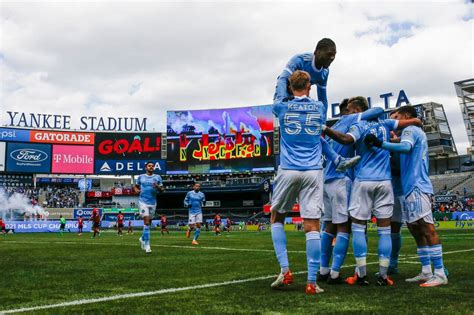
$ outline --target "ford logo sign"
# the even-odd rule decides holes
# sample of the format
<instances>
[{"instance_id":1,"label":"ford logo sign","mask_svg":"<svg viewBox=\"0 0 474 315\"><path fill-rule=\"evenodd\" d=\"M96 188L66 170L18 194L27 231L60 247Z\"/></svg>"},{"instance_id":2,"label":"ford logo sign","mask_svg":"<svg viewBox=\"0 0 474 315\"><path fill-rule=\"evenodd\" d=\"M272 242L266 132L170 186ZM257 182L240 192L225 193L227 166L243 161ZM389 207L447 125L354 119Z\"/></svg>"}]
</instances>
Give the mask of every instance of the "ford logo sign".
<instances>
[{"instance_id":1,"label":"ford logo sign","mask_svg":"<svg viewBox=\"0 0 474 315\"><path fill-rule=\"evenodd\" d=\"M11 158L19 162L40 162L45 161L48 157L48 155L43 151L35 149L19 149L11 152L10 155Z\"/></svg>"}]
</instances>

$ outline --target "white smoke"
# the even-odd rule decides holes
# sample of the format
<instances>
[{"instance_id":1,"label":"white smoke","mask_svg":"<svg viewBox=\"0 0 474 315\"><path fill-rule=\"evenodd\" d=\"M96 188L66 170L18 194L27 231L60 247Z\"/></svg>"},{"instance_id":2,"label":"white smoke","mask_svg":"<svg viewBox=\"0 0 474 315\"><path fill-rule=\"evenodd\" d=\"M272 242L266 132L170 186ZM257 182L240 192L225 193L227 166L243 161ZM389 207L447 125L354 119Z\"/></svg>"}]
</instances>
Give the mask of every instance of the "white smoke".
<instances>
[{"instance_id":1,"label":"white smoke","mask_svg":"<svg viewBox=\"0 0 474 315\"><path fill-rule=\"evenodd\" d=\"M33 205L27 196L23 194L15 192L9 196L9 194L2 188L0 188L0 217L5 217L5 215L11 211L16 213L25 214L25 217L29 217L31 219L35 219L38 215L43 218L47 218L49 216L49 212L45 211L41 206L37 205Z\"/></svg>"}]
</instances>

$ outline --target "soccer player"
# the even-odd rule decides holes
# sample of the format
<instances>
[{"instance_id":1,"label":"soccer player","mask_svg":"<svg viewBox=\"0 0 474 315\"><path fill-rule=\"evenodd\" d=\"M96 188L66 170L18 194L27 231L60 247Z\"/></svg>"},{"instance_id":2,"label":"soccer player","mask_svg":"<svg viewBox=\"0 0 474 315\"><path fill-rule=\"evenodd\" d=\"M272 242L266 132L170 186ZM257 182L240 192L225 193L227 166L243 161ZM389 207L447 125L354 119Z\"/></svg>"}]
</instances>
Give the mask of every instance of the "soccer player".
<instances>
[{"instance_id":1,"label":"soccer player","mask_svg":"<svg viewBox=\"0 0 474 315\"><path fill-rule=\"evenodd\" d=\"M132 222L131 219L129 219L128 224L128 230L127 234L133 234Z\"/></svg>"},{"instance_id":2,"label":"soccer player","mask_svg":"<svg viewBox=\"0 0 474 315\"><path fill-rule=\"evenodd\" d=\"M3 236L5 237L6 235L6 226L5 222L4 222L2 217L0 217L0 230Z\"/></svg>"},{"instance_id":3,"label":"soccer player","mask_svg":"<svg viewBox=\"0 0 474 315\"><path fill-rule=\"evenodd\" d=\"M232 224L230 218L227 218L226 221L226 226L227 232L230 232L231 230Z\"/></svg>"},{"instance_id":4,"label":"soccer player","mask_svg":"<svg viewBox=\"0 0 474 315\"><path fill-rule=\"evenodd\" d=\"M59 231L61 236L62 236L65 229L66 224L66 220L61 214L59 219L60 223L60 226Z\"/></svg>"},{"instance_id":5,"label":"soccer player","mask_svg":"<svg viewBox=\"0 0 474 315\"><path fill-rule=\"evenodd\" d=\"M389 267L387 273L389 275L399 274L398 265L399 254L402 246L401 229L403 222L402 211L404 199L400 175L400 154L395 152L391 152L391 161L392 183L394 195L394 199L393 214L391 220L391 229L392 251L391 251ZM392 131L390 142L399 142L400 131ZM398 117L397 110L391 112L390 117L392 119L397 119Z\"/></svg>"},{"instance_id":6,"label":"soccer player","mask_svg":"<svg viewBox=\"0 0 474 315\"><path fill-rule=\"evenodd\" d=\"M213 220L215 235L217 236L221 235L220 229L221 223L221 218L219 214L216 214Z\"/></svg>"},{"instance_id":7,"label":"soccer player","mask_svg":"<svg viewBox=\"0 0 474 315\"><path fill-rule=\"evenodd\" d=\"M184 200L184 206L189 209L189 228L186 232L186 237L189 238L192 230L196 227L192 244L195 245L200 245L197 241L199 237L201 229L201 225L203 221L202 207L205 202L205 197L204 193L200 191L200 184L196 182L193 186L193 190L188 192Z\"/></svg>"},{"instance_id":8,"label":"soccer player","mask_svg":"<svg viewBox=\"0 0 474 315\"><path fill-rule=\"evenodd\" d=\"M280 122L281 130L281 145L280 164L276 178L271 207L271 234L275 251L281 270L275 281L271 284L271 288L278 288L293 283L293 276L290 270L286 246L286 234L284 230L284 221L287 212L291 212L293 206L298 199L301 216L304 220L304 228L306 235L306 248L308 271L306 294L314 294L323 292L316 282L320 259L320 220L323 204L323 181L321 137L322 127L324 120L326 107L322 102L313 100L309 96L311 85L309 72L298 70L292 73L289 80L294 99L287 102L278 103L273 105L273 112Z\"/></svg>"},{"instance_id":9,"label":"soccer player","mask_svg":"<svg viewBox=\"0 0 474 315\"><path fill-rule=\"evenodd\" d=\"M339 274L346 255L349 244L350 232L350 224L348 209L351 189L353 178L353 170L351 169L343 173L336 171L336 165L328 159L324 174L324 219L325 227L321 239L321 265L318 280L322 281L326 281L330 284L336 284L345 283ZM368 109L368 104L366 99L362 97L354 97L342 101L339 107L342 115L337 123L331 128L342 133L348 132L350 127L361 120L372 120L377 118L384 113L383 108L376 108ZM354 149L352 145L343 145L332 140L328 141L336 153L345 158L350 158L354 156ZM331 269L328 267L332 253L333 259ZM335 246L332 245L335 239Z\"/></svg>"},{"instance_id":10,"label":"soccer player","mask_svg":"<svg viewBox=\"0 0 474 315\"><path fill-rule=\"evenodd\" d=\"M83 232L83 224L84 220L81 215L80 217L79 215L78 222L78 235L81 236Z\"/></svg>"},{"instance_id":11,"label":"soccer player","mask_svg":"<svg viewBox=\"0 0 474 315\"><path fill-rule=\"evenodd\" d=\"M118 234L116 235L123 236L124 218L124 216L120 210L117 216L117 220Z\"/></svg>"},{"instance_id":12,"label":"soccer player","mask_svg":"<svg viewBox=\"0 0 474 315\"><path fill-rule=\"evenodd\" d=\"M92 238L95 238L97 234L100 238L101 234L100 232L101 222L100 218L101 219L100 215L99 210L98 208L94 208L92 212L92 215L90 219L88 220L93 222L93 234Z\"/></svg>"},{"instance_id":13,"label":"soccer player","mask_svg":"<svg viewBox=\"0 0 474 315\"><path fill-rule=\"evenodd\" d=\"M442 247L435 228L431 208L431 198L433 190L429 175L429 161L427 139L426 135L420 127L410 126L403 129L400 143L392 143L370 136L366 137L367 144L390 151L400 153L400 164L402 189L405 199L403 207L403 219L406 223L417 244L417 251L422 267L422 272L413 278L407 279L406 282L421 282L420 287L431 287L449 284L444 267L442 255ZM397 111L398 119L403 121L415 118L417 114L415 109L411 106L403 106ZM435 269L433 274L431 268L430 259Z\"/></svg>"},{"instance_id":14,"label":"soccer player","mask_svg":"<svg viewBox=\"0 0 474 315\"><path fill-rule=\"evenodd\" d=\"M165 215L161 215L161 220L160 218L161 224L161 233L163 236L165 231L166 231L168 235L169 234L168 225L167 219Z\"/></svg>"},{"instance_id":15,"label":"soccer player","mask_svg":"<svg viewBox=\"0 0 474 315\"><path fill-rule=\"evenodd\" d=\"M317 89L318 100L322 102L325 107L323 111L322 119L325 123L327 117L328 103L326 90L329 73L329 67L334 60L337 52L335 42L328 38L323 38L317 43L314 53L309 53L297 54L291 58L278 78L273 102L275 104L291 100L294 96L289 85L289 78L295 71L300 70L307 72L310 76L310 85L316 85ZM336 164L338 172L343 172L347 169L352 167L360 160L359 156L346 159L337 154L327 143L325 139L321 137L322 151L326 158L332 161Z\"/></svg>"},{"instance_id":16,"label":"soccer player","mask_svg":"<svg viewBox=\"0 0 474 315\"><path fill-rule=\"evenodd\" d=\"M394 198L391 180L390 157L389 152L368 146L363 139L370 134L387 142L391 131L415 124L421 125L421 121L415 118L410 120L399 121L390 119L379 121L361 121L351 127L345 134L324 126L323 128L328 136L342 144L355 144L357 154L361 155L361 162L355 166L355 179L352 186L349 208L352 224L353 241L352 241L357 268L356 282L362 286L368 285L366 265L367 243L365 231L367 222L373 213L377 219L379 241L378 245L379 263L379 271L376 282L380 286L393 285L393 282L387 275L392 247L390 226L393 209Z\"/></svg>"},{"instance_id":17,"label":"soccer player","mask_svg":"<svg viewBox=\"0 0 474 315\"><path fill-rule=\"evenodd\" d=\"M146 168L146 173L139 176L133 188L136 193L139 193L139 202L140 214L143 219L144 225L142 235L139 239L142 249L144 249L146 253L151 253L150 238L150 228L151 220L154 215L157 203L157 192L164 192L163 182L161 176L154 174L155 168L155 163L151 161L147 161L145 166Z\"/></svg>"}]
</instances>

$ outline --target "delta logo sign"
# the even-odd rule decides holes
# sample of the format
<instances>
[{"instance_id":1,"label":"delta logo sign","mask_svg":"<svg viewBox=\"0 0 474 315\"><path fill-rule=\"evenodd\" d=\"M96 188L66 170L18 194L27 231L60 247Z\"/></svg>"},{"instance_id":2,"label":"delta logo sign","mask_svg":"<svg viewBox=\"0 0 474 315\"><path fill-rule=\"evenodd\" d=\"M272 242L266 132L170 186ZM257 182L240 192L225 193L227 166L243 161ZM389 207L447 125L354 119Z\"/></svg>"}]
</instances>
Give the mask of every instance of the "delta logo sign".
<instances>
[{"instance_id":1,"label":"delta logo sign","mask_svg":"<svg viewBox=\"0 0 474 315\"><path fill-rule=\"evenodd\" d=\"M146 163L150 160L95 160L95 174L105 175L109 174L116 175L131 175L142 174L146 172ZM166 160L159 160L154 160L155 166L155 174L166 174Z\"/></svg>"}]
</instances>

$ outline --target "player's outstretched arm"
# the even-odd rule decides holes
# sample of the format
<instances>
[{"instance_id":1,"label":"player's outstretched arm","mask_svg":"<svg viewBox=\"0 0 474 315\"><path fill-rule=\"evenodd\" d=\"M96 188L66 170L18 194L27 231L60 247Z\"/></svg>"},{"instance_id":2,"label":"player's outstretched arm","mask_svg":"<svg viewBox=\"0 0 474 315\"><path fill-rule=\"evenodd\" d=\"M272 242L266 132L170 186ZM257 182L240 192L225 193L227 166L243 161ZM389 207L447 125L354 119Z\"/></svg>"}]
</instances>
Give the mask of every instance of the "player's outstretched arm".
<instances>
[{"instance_id":1,"label":"player's outstretched arm","mask_svg":"<svg viewBox=\"0 0 474 315\"><path fill-rule=\"evenodd\" d=\"M188 192L184 200L184 207L187 208L189 207L189 192Z\"/></svg>"},{"instance_id":2,"label":"player's outstretched arm","mask_svg":"<svg viewBox=\"0 0 474 315\"><path fill-rule=\"evenodd\" d=\"M375 107L369 109L364 112L361 113L360 119L363 120L373 120L379 118L384 112L385 111L381 108L379 107Z\"/></svg>"},{"instance_id":3,"label":"player's outstretched arm","mask_svg":"<svg viewBox=\"0 0 474 315\"><path fill-rule=\"evenodd\" d=\"M423 125L421 120L417 118L409 118L411 119L399 120L398 121L397 128L398 130L403 129L409 126L416 126L421 128Z\"/></svg>"},{"instance_id":4,"label":"player's outstretched arm","mask_svg":"<svg viewBox=\"0 0 474 315\"><path fill-rule=\"evenodd\" d=\"M398 153L405 153L405 154L410 152L412 148L412 146L409 142L405 141L404 141L400 143L393 143L385 141L383 141L379 139L374 135L372 134L368 134L364 139L365 144L370 147L374 146L380 148L393 152Z\"/></svg>"},{"instance_id":5,"label":"player's outstretched arm","mask_svg":"<svg viewBox=\"0 0 474 315\"><path fill-rule=\"evenodd\" d=\"M325 125L323 125L323 129L324 133L332 139L340 143L345 145L352 144L354 143L354 139L351 135L339 132L339 131L330 128Z\"/></svg>"}]
</instances>

